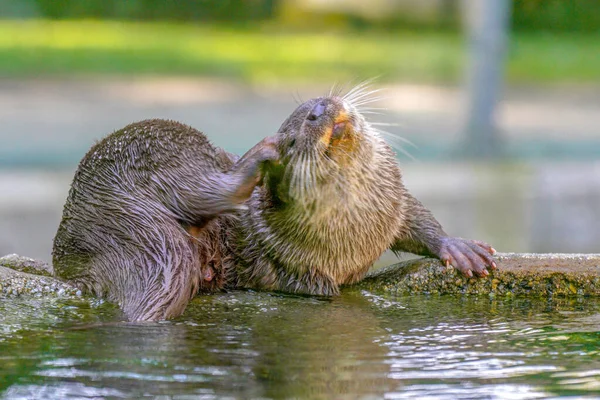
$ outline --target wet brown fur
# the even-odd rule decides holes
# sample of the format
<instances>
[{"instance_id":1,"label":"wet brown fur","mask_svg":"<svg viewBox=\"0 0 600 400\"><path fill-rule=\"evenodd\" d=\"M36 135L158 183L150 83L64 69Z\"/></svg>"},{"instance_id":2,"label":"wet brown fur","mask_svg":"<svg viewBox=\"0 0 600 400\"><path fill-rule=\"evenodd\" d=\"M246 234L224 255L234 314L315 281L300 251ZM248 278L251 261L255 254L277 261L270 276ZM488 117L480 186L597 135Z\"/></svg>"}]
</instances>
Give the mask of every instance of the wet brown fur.
<instances>
[{"instance_id":1,"label":"wet brown fur","mask_svg":"<svg viewBox=\"0 0 600 400\"><path fill-rule=\"evenodd\" d=\"M484 275L486 265L496 267L489 255L491 248L483 243L448 237L434 218L404 187L394 153L375 128L366 121L359 111L366 97L359 87L344 96L336 94L310 100L298 107L283 124L276 136L264 140L240 158L212 146L203 134L193 128L173 121L149 120L132 124L106 137L87 153L76 172L54 243L53 260L57 275L74 283L86 291L118 303L130 320L158 320L180 315L196 292L243 287L317 295L339 294L339 286L359 281L378 257L387 249L436 256L453 264L466 273Z\"/></svg>"}]
</instances>

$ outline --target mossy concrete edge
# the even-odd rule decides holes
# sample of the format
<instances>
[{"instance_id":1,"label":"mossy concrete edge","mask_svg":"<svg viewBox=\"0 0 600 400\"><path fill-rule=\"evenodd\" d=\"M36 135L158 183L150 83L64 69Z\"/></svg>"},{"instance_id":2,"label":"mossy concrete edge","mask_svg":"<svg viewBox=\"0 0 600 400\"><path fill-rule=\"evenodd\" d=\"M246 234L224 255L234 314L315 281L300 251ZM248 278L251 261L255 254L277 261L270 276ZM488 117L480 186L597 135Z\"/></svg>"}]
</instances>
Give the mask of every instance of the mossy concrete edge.
<instances>
[{"instance_id":1,"label":"mossy concrete edge","mask_svg":"<svg viewBox=\"0 0 600 400\"><path fill-rule=\"evenodd\" d=\"M476 278L467 278L453 268L445 268L438 259L423 258L403 262L370 272L364 280L353 286L373 292L400 295L423 294L461 294L499 296L527 296L538 297L567 296L600 296L600 254L538 254L500 253L496 255L498 269L491 272L489 277L480 279Z\"/></svg>"},{"instance_id":2,"label":"mossy concrete edge","mask_svg":"<svg viewBox=\"0 0 600 400\"><path fill-rule=\"evenodd\" d=\"M56 297L81 297L81 291L77 288L52 276L52 267L46 263L37 260L12 254L0 258L0 299L19 296Z\"/></svg>"},{"instance_id":3,"label":"mossy concrete edge","mask_svg":"<svg viewBox=\"0 0 600 400\"><path fill-rule=\"evenodd\" d=\"M533 254L501 253L496 256L498 268L486 278L467 278L454 269L443 266L439 260L428 258L409 260L370 272L365 279L351 287L378 293L386 293L398 295L425 294L461 294L499 296L535 296L539 297L566 296L600 296L600 254ZM76 288L62 281L52 277L52 268L48 264L29 258L13 255L0 258L0 298L23 295L43 295L80 296L81 292Z\"/></svg>"}]
</instances>

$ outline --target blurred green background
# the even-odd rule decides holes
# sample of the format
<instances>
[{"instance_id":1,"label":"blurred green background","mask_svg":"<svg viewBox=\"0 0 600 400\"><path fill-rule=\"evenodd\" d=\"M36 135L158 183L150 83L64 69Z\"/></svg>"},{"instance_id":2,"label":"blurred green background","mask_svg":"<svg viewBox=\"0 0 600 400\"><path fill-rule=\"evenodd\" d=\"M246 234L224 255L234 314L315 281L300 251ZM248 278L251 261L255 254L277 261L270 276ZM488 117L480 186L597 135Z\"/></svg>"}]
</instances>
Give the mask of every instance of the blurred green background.
<instances>
[{"instance_id":1,"label":"blurred green background","mask_svg":"<svg viewBox=\"0 0 600 400\"><path fill-rule=\"evenodd\" d=\"M134 121L154 117L177 119L204 131L215 144L241 154L261 138L274 132L300 101L324 94L335 84L350 86L374 77L373 86L384 90L374 105L382 114L371 118L389 124L389 133L410 140L398 152L407 187L431 209L450 234L487 240L502 251L600 252L600 59L600 5L597 0L207 0L160 1L156 0L0 0L0 239L0 254L15 252L48 260L51 244L74 168L95 140Z\"/></svg>"},{"instance_id":2,"label":"blurred green background","mask_svg":"<svg viewBox=\"0 0 600 400\"><path fill-rule=\"evenodd\" d=\"M7 19L0 24L0 75L7 77L70 76L74 74L165 75L218 76L249 82L274 81L283 82L344 80L377 75L382 81L415 80L423 82L454 83L459 82L464 65L465 49L462 26L464 7L456 0L397 1L253 0L206 1L99 0L0 0L0 14ZM507 81L517 83L587 83L600 79L600 6L595 0L517 0L512 3L511 33L506 72Z\"/></svg>"}]
</instances>

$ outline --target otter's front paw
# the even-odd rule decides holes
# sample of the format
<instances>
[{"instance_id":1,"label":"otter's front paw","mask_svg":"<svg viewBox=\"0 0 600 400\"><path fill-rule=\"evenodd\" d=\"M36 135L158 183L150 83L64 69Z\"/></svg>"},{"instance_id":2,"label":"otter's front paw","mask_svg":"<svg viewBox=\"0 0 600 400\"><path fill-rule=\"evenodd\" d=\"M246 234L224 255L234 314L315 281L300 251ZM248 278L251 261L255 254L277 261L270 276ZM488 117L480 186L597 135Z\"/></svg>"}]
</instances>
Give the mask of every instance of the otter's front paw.
<instances>
[{"instance_id":1,"label":"otter's front paw","mask_svg":"<svg viewBox=\"0 0 600 400\"><path fill-rule=\"evenodd\" d=\"M279 153L277 149L277 137L267 137L256 145L240 158L233 168L232 172L237 178L237 186L233 194L233 203L241 203L247 200L250 196L256 185L260 184L263 177L264 170L264 166L269 163L276 165L279 163Z\"/></svg>"},{"instance_id":2,"label":"otter's front paw","mask_svg":"<svg viewBox=\"0 0 600 400\"><path fill-rule=\"evenodd\" d=\"M496 265L493 256L496 252L489 244L479 241L465 239L452 237L446 237L442 239L442 244L438 256L447 266L450 265L462 272L466 276L471 278L474 274L480 277L486 276L489 274L486 268L496 269Z\"/></svg>"}]
</instances>

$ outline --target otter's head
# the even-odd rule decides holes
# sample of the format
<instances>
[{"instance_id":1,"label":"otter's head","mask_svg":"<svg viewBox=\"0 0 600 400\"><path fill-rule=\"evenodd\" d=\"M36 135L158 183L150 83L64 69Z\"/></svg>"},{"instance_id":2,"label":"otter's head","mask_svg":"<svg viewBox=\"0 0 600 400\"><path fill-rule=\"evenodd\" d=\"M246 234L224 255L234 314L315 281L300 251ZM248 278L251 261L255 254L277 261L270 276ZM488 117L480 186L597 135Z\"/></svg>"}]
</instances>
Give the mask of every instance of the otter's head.
<instances>
[{"instance_id":1,"label":"otter's head","mask_svg":"<svg viewBox=\"0 0 600 400\"><path fill-rule=\"evenodd\" d=\"M369 124L353 102L352 90L349 95L343 96L333 95L311 99L300 105L282 125L279 131L279 149L281 157L281 163L277 171L272 171L267 184L278 199L282 202L312 207L317 200L321 209L328 198L332 202L346 199L352 195L359 195L361 190L370 190L370 186L377 180L381 185L387 179L386 175L393 174L397 169L393 152L380 136L380 132Z\"/></svg>"}]
</instances>

